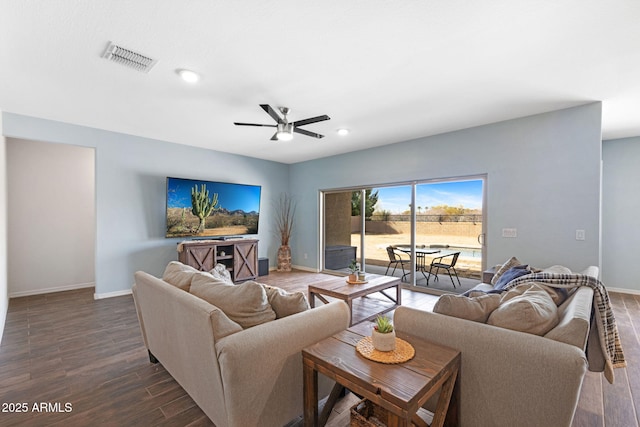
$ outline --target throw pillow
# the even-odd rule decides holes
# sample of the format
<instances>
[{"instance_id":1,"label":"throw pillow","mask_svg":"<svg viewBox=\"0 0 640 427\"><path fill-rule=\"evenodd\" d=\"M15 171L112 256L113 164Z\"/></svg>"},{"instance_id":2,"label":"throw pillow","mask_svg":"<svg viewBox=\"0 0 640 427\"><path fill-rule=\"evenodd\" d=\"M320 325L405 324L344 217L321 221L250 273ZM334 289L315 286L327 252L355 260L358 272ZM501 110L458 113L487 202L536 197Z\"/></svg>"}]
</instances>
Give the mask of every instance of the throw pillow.
<instances>
[{"instance_id":1,"label":"throw pillow","mask_svg":"<svg viewBox=\"0 0 640 427\"><path fill-rule=\"evenodd\" d=\"M501 275L511 268L522 264L516 257L512 257L504 263L495 273L491 281L491 285L495 285L499 279Z\"/></svg>"},{"instance_id":2,"label":"throw pillow","mask_svg":"<svg viewBox=\"0 0 640 427\"><path fill-rule=\"evenodd\" d=\"M228 271L226 266L223 264L219 263L215 265L213 269L208 272L212 275L212 276L216 278L224 281L230 284L234 284L229 271Z\"/></svg>"},{"instance_id":3,"label":"throw pillow","mask_svg":"<svg viewBox=\"0 0 640 427\"><path fill-rule=\"evenodd\" d=\"M190 266L181 263L177 261L171 261L165 269L162 279L166 282L188 292L190 287L193 275L199 272L198 270Z\"/></svg>"},{"instance_id":4,"label":"throw pillow","mask_svg":"<svg viewBox=\"0 0 640 427\"><path fill-rule=\"evenodd\" d=\"M502 302L506 302L506 300L515 296L523 294L527 290L534 284L540 288L546 291L556 305L556 306L560 306L568 297L568 290L565 288L557 288L545 285L543 283L532 281L528 281L508 290L508 295L509 296L505 295ZM503 290L499 292L505 292Z\"/></svg>"},{"instance_id":5,"label":"throw pillow","mask_svg":"<svg viewBox=\"0 0 640 427\"><path fill-rule=\"evenodd\" d=\"M568 298L570 291L568 288L547 288L550 294L558 306L560 305ZM539 272L543 273L558 274L568 275L573 273L570 269L564 266L560 265L554 265L544 269Z\"/></svg>"},{"instance_id":6,"label":"throw pillow","mask_svg":"<svg viewBox=\"0 0 640 427\"><path fill-rule=\"evenodd\" d=\"M552 287L545 285L541 283L536 283L547 292L557 306L559 306L564 303L567 299L569 295L568 288L560 288Z\"/></svg>"},{"instance_id":7,"label":"throw pillow","mask_svg":"<svg viewBox=\"0 0 640 427\"><path fill-rule=\"evenodd\" d=\"M211 312L210 316L211 324L212 322L213 333L215 340L218 340L232 334L243 330L243 328L237 323L232 320L220 309L216 308Z\"/></svg>"},{"instance_id":8,"label":"throw pillow","mask_svg":"<svg viewBox=\"0 0 640 427\"><path fill-rule=\"evenodd\" d=\"M277 317L268 301L265 289L259 284L251 281L236 285L231 285L221 280L213 278L209 273L196 273L192 279L190 293L203 299L222 310L229 318L244 328L250 327L273 320Z\"/></svg>"},{"instance_id":9,"label":"throw pillow","mask_svg":"<svg viewBox=\"0 0 640 427\"><path fill-rule=\"evenodd\" d=\"M484 294L480 296L473 297L469 297L458 295L445 294L440 297L434 306L433 312L446 315L460 318L477 322L485 323L491 312L499 306L501 299L500 294Z\"/></svg>"},{"instance_id":10,"label":"throw pillow","mask_svg":"<svg viewBox=\"0 0 640 427\"><path fill-rule=\"evenodd\" d=\"M558 324L558 312L555 304L547 292L539 286L535 284L531 284L527 287L523 286L518 286L514 291L509 291L503 296L500 304L489 316L487 324L517 331L540 335L545 334ZM527 289L522 293L522 288Z\"/></svg>"},{"instance_id":11,"label":"throw pillow","mask_svg":"<svg viewBox=\"0 0 640 427\"><path fill-rule=\"evenodd\" d=\"M503 273L496 282L494 286L494 290L501 290L505 288L508 283L517 278L531 273L527 265L519 265L511 268Z\"/></svg>"},{"instance_id":12,"label":"throw pillow","mask_svg":"<svg viewBox=\"0 0 640 427\"><path fill-rule=\"evenodd\" d=\"M262 284L265 289L269 303L276 314L277 319L301 312L309 309L309 305L305 294L301 292L290 293L280 288Z\"/></svg>"},{"instance_id":13,"label":"throw pillow","mask_svg":"<svg viewBox=\"0 0 640 427\"><path fill-rule=\"evenodd\" d=\"M561 265L555 265L543 269L542 268L541 273L560 274L572 274L572 271L568 268Z\"/></svg>"}]
</instances>

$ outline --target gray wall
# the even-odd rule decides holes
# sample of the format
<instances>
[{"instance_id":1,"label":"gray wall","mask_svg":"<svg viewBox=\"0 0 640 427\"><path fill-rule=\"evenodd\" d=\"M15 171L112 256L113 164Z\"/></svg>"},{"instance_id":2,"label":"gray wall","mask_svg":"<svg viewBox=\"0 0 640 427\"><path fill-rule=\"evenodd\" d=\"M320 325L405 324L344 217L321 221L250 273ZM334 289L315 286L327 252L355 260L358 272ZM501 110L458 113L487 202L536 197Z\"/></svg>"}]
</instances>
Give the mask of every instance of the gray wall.
<instances>
[{"instance_id":1,"label":"gray wall","mask_svg":"<svg viewBox=\"0 0 640 427\"><path fill-rule=\"evenodd\" d=\"M602 228L603 232L602 243L602 281L609 287L636 291L640 294L640 285L636 268L638 261L638 252L637 248L640 241L640 225L638 221L640 210L640 169L638 165L640 158L640 137L613 140L607 140L602 143L603 157L603 195Z\"/></svg>"},{"instance_id":2,"label":"gray wall","mask_svg":"<svg viewBox=\"0 0 640 427\"><path fill-rule=\"evenodd\" d=\"M96 256L95 269L97 298L129 292L135 270L143 270L159 276L168 262L177 258L176 245L179 239L165 239L165 181L167 176L224 181L262 186L261 215L259 227L259 256L269 256L271 263L275 264L275 253L279 244L272 232L271 202L283 191L288 191L288 165L181 145L4 112L3 117L3 134L8 137L92 147L96 149Z\"/></svg>"},{"instance_id":3,"label":"gray wall","mask_svg":"<svg viewBox=\"0 0 640 427\"><path fill-rule=\"evenodd\" d=\"M4 113L4 136L92 147L96 148L96 210L97 214L96 293L101 297L129 290L133 272L141 268L159 276L168 261L175 258L175 240L164 238L164 189L166 175L263 185L262 214L260 224L260 256L269 256L274 266L278 241L272 233L271 203L281 192L289 189L298 202L298 212L292 244L295 265L317 269L319 231L318 210L319 190L324 189L459 176L487 174L487 265L496 264L515 254L524 262L539 266L561 263L578 270L592 264L599 265L601 128L601 103L593 104L449 133L292 165L287 165L8 113ZM502 228L518 228L518 238L512 239L500 237ZM586 229L586 241L575 241L575 229Z\"/></svg>"},{"instance_id":4,"label":"gray wall","mask_svg":"<svg viewBox=\"0 0 640 427\"><path fill-rule=\"evenodd\" d=\"M92 148L8 138L6 144L8 199L8 287L10 297L59 291L95 285L95 152Z\"/></svg>"},{"instance_id":5,"label":"gray wall","mask_svg":"<svg viewBox=\"0 0 640 427\"><path fill-rule=\"evenodd\" d=\"M487 174L487 265L499 264L515 254L523 262L538 266L562 264L576 270L599 263L601 132L601 103L592 104L488 125L291 165L290 185L293 195L299 200L297 228L291 245L294 253L293 264L317 268L319 229L319 190L324 189L449 177ZM501 238L502 228L517 228L518 238ZM586 229L586 240L578 242L575 238L576 229ZM308 252L308 260L302 257Z\"/></svg>"}]
</instances>

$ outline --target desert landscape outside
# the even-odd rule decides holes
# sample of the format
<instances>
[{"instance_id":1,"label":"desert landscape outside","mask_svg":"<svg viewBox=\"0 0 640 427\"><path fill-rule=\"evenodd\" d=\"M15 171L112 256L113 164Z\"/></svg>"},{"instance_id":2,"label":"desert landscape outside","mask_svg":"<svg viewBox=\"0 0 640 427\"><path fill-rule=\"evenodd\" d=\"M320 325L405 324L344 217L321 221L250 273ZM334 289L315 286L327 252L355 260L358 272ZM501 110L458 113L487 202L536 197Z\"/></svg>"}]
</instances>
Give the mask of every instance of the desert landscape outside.
<instances>
[{"instance_id":1,"label":"desert landscape outside","mask_svg":"<svg viewBox=\"0 0 640 427\"><path fill-rule=\"evenodd\" d=\"M412 224L415 220L415 246L422 249L438 247L438 252L426 255L425 262L430 265L432 259L460 252L455 268L462 277L479 278L482 268L483 242L483 179L461 179L415 184L415 210L411 203L411 185L393 185L377 188L328 192L325 196L325 259L331 259L337 251L342 251L349 247L349 257L355 256L359 262L363 254L365 265L385 267L391 262L387 249L390 246L398 249L394 252L407 261L410 257ZM328 269L346 270L347 266L342 258L340 262L330 261ZM365 230L362 238L363 225Z\"/></svg>"},{"instance_id":2,"label":"desert landscape outside","mask_svg":"<svg viewBox=\"0 0 640 427\"><path fill-rule=\"evenodd\" d=\"M478 237L482 232L482 222L480 220L473 222L418 222L416 229L416 247L428 247L434 245L443 246L438 253L426 255L426 260L429 264L433 258L445 255L454 252L461 252L456 268L462 277L479 278L482 268L482 247L478 242ZM365 235L365 261L367 265L388 266L389 258L386 250L388 246L408 248L411 242L410 231L410 221L369 221ZM361 235L360 231L354 231L351 235L351 246L360 247ZM399 250L401 256L408 260L409 254L405 255ZM358 223L358 218L354 218L354 223ZM354 229L360 228L354 225Z\"/></svg>"}]
</instances>

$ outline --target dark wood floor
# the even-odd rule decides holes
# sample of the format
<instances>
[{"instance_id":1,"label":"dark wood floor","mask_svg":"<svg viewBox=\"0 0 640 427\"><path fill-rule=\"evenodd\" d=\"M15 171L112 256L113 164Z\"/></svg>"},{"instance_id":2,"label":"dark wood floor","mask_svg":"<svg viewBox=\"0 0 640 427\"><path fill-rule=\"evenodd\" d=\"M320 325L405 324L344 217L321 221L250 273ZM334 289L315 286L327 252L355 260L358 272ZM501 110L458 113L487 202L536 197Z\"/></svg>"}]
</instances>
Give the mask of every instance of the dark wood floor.
<instances>
[{"instance_id":1,"label":"dark wood floor","mask_svg":"<svg viewBox=\"0 0 640 427\"><path fill-rule=\"evenodd\" d=\"M213 425L184 391L160 365L150 364L142 340L131 295L94 301L92 288L79 290L11 299L0 351L0 426L49 426L54 425L77 426L209 426ZM624 348L629 364L628 368L616 371L616 382L611 386L597 374L587 374L574 426L638 427L638 410L640 406L640 344L637 333L640 329L640 296L611 294ZM315 276L309 273L295 272L291 273L274 273L259 279L263 282L288 289L306 290L305 280ZM403 304L431 311L436 297L422 293L403 290ZM364 316L384 303L384 299L369 298L354 306L355 316ZM27 404L26 412L16 412L16 405Z\"/></svg>"}]
</instances>

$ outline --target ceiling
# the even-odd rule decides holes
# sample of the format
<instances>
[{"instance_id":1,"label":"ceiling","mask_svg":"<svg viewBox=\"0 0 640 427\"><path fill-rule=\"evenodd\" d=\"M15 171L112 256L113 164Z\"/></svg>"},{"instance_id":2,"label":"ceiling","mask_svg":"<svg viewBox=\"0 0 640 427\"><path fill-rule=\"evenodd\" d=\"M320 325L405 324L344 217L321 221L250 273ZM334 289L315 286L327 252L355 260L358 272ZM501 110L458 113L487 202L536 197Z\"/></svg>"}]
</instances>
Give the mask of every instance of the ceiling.
<instances>
[{"instance_id":1,"label":"ceiling","mask_svg":"<svg viewBox=\"0 0 640 427\"><path fill-rule=\"evenodd\" d=\"M640 136L640 2L636 0L501 0L485 1L293 0L231 1L209 0L2 0L0 7L0 110L281 162L293 163L598 101L603 101L603 139ZM327 136L321 140L296 134L292 141L269 141L274 129L234 126L233 121L272 124L271 118L258 106L263 103L291 108L290 121L326 114L332 119L304 127ZM109 41L159 60L149 73L143 73L101 58ZM200 83L188 85L175 74L180 67L201 73ZM347 137L336 134L339 127L352 131Z\"/></svg>"}]
</instances>

